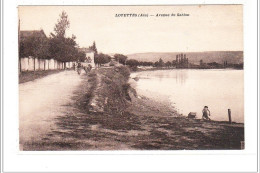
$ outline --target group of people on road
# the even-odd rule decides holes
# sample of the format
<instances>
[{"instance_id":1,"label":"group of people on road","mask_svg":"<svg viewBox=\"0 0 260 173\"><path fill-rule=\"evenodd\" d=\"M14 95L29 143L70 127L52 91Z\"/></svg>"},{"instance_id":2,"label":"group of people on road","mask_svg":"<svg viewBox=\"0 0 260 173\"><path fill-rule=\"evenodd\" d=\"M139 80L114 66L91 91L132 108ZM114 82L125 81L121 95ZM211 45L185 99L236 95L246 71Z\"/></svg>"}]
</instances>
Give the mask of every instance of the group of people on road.
<instances>
[{"instance_id":1,"label":"group of people on road","mask_svg":"<svg viewBox=\"0 0 260 173\"><path fill-rule=\"evenodd\" d=\"M77 71L77 72L80 76L81 72L82 68L86 73L86 74L91 71L92 67L89 63L87 66L82 65L81 62L78 62L74 64L74 70Z\"/></svg>"}]
</instances>

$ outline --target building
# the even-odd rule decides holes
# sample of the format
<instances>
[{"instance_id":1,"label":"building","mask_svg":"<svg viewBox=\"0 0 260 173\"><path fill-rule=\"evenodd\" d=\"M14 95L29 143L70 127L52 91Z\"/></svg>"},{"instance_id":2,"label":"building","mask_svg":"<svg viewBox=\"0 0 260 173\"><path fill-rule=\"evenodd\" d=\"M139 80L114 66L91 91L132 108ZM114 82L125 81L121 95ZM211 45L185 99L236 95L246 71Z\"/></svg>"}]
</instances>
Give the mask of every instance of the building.
<instances>
[{"instance_id":1,"label":"building","mask_svg":"<svg viewBox=\"0 0 260 173\"><path fill-rule=\"evenodd\" d=\"M95 51L91 50L93 49L87 48L79 48L79 51L81 51L85 53L86 55L84 62L86 66L87 65L89 64L93 67L91 68L95 68L95 64L94 59Z\"/></svg>"},{"instance_id":2,"label":"building","mask_svg":"<svg viewBox=\"0 0 260 173\"><path fill-rule=\"evenodd\" d=\"M47 36L45 34L43 30L25 30L23 31L19 31L19 35L18 39L19 43L19 58L27 57L31 56L35 56L36 47L41 47L42 42L39 40L47 40Z\"/></svg>"},{"instance_id":3,"label":"building","mask_svg":"<svg viewBox=\"0 0 260 173\"><path fill-rule=\"evenodd\" d=\"M19 35L20 39L20 40L24 40L25 39L34 36L32 37L43 38L47 38L47 37L43 30L23 30L25 31L20 31Z\"/></svg>"}]
</instances>

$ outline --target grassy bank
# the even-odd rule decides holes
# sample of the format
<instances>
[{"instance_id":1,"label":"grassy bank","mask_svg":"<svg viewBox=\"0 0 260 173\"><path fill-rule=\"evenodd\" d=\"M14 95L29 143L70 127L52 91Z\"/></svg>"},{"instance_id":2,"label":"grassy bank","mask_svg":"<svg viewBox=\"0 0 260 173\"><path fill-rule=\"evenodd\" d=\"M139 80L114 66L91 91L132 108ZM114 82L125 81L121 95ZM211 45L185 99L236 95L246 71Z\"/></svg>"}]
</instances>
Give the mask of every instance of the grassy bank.
<instances>
[{"instance_id":1,"label":"grassy bank","mask_svg":"<svg viewBox=\"0 0 260 173\"><path fill-rule=\"evenodd\" d=\"M114 68L93 70L87 75L82 76L83 80L81 84L75 92L73 97L74 103L70 105L65 105L69 108L66 114L55 119L56 128L41 140L33 142L24 146L24 150L30 149L31 150L174 150L187 149L191 150L198 149L240 149L240 142L244 140L244 124L236 124L230 125L225 122L209 122L186 118L178 115L174 109L168 102L160 102L143 97L138 96L128 83L129 71L126 67L116 67Z\"/></svg>"},{"instance_id":2,"label":"grassy bank","mask_svg":"<svg viewBox=\"0 0 260 173\"><path fill-rule=\"evenodd\" d=\"M45 71L25 71L20 73L19 78L19 84L22 83L23 83L35 80L36 79L38 79L44 77L48 75L57 73L62 71L64 70L47 70Z\"/></svg>"}]
</instances>

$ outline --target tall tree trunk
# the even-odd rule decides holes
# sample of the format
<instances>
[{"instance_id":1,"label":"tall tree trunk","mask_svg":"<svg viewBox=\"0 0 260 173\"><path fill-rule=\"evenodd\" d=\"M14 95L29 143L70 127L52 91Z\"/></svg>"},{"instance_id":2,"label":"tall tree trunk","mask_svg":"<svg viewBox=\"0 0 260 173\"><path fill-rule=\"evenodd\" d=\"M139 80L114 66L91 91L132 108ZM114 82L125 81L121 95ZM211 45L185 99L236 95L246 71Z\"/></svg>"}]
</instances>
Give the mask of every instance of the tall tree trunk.
<instances>
[{"instance_id":1,"label":"tall tree trunk","mask_svg":"<svg viewBox=\"0 0 260 173\"><path fill-rule=\"evenodd\" d=\"M34 59L34 72L35 70L35 57Z\"/></svg>"},{"instance_id":2,"label":"tall tree trunk","mask_svg":"<svg viewBox=\"0 0 260 173\"><path fill-rule=\"evenodd\" d=\"M22 71L21 58L19 58L19 62L20 62L19 66L20 70L19 69L20 74Z\"/></svg>"},{"instance_id":3,"label":"tall tree trunk","mask_svg":"<svg viewBox=\"0 0 260 173\"><path fill-rule=\"evenodd\" d=\"M30 68L29 64L30 65L29 61L30 57L28 59L28 66L27 71L29 71L29 66Z\"/></svg>"},{"instance_id":4,"label":"tall tree trunk","mask_svg":"<svg viewBox=\"0 0 260 173\"><path fill-rule=\"evenodd\" d=\"M38 59L38 70L40 70L40 59Z\"/></svg>"}]
</instances>

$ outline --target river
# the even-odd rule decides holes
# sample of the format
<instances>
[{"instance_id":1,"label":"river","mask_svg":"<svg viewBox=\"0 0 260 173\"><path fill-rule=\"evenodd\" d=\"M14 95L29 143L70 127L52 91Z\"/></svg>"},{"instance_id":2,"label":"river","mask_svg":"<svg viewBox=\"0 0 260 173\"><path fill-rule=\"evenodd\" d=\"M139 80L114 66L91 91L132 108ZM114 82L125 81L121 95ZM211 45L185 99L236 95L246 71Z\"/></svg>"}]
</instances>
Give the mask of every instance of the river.
<instances>
[{"instance_id":1,"label":"river","mask_svg":"<svg viewBox=\"0 0 260 173\"><path fill-rule=\"evenodd\" d=\"M211 119L219 121L228 121L228 109L231 109L232 121L244 123L244 70L220 69L201 70L193 69L174 69L172 70L144 71L140 72L132 73L130 77L138 79L136 85L137 93L145 93L145 96L152 98L153 94L157 95L166 96L179 113L187 116L189 112L197 112L197 118L201 118L202 114L202 110L204 106L208 106L211 113Z\"/></svg>"}]
</instances>

